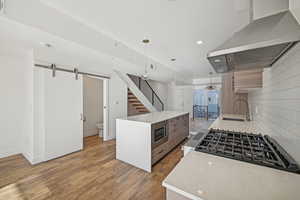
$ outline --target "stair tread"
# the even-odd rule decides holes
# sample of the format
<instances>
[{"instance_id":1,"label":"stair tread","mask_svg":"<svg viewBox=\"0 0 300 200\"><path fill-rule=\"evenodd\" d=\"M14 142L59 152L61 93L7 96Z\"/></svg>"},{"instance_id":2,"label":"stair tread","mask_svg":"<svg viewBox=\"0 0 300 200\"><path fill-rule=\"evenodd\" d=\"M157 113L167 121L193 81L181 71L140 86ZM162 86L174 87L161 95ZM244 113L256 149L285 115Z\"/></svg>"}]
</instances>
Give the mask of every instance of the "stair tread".
<instances>
[{"instance_id":1,"label":"stair tread","mask_svg":"<svg viewBox=\"0 0 300 200\"><path fill-rule=\"evenodd\" d=\"M138 99L128 99L129 102L134 102L141 103Z\"/></svg>"},{"instance_id":2,"label":"stair tread","mask_svg":"<svg viewBox=\"0 0 300 200\"><path fill-rule=\"evenodd\" d=\"M137 110L142 111L149 111L147 109L143 108L136 108Z\"/></svg>"},{"instance_id":3,"label":"stair tread","mask_svg":"<svg viewBox=\"0 0 300 200\"><path fill-rule=\"evenodd\" d=\"M145 110L149 110L145 107L135 107L136 109L143 110L144 109Z\"/></svg>"},{"instance_id":4,"label":"stair tread","mask_svg":"<svg viewBox=\"0 0 300 200\"><path fill-rule=\"evenodd\" d=\"M128 87L128 102L136 109L139 114L142 114L149 113L149 111L139 100L130 90Z\"/></svg>"}]
</instances>

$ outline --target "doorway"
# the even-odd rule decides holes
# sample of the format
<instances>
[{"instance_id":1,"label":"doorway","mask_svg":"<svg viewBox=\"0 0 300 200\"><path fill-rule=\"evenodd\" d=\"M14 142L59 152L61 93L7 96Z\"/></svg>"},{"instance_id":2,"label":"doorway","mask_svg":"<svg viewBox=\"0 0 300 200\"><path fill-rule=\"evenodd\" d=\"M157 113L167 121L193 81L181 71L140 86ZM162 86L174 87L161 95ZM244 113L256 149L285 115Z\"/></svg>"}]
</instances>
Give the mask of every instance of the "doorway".
<instances>
[{"instance_id":1,"label":"doorway","mask_svg":"<svg viewBox=\"0 0 300 200\"><path fill-rule=\"evenodd\" d=\"M220 112L220 108L219 103L220 105L219 96L219 90L212 90L200 89L196 89L198 90L194 90L194 94L193 111L193 119L197 119L198 118L208 120L213 120L219 117Z\"/></svg>"},{"instance_id":2,"label":"doorway","mask_svg":"<svg viewBox=\"0 0 300 200\"><path fill-rule=\"evenodd\" d=\"M33 153L34 163L42 162L66 155L84 149L84 136L96 134L98 138L104 141L109 140L108 116L109 116L108 102L109 90L109 77L98 75L96 74L87 76L93 81L97 81L96 93L100 95L92 99L93 93L85 90L87 75L83 72L75 74L72 70L51 67L44 65L35 65L33 76L33 91L34 111L33 115L34 121L34 125L33 142L35 146ZM90 125L83 122L85 120L93 119L93 113L87 112L85 118L84 111L93 110L99 111L94 122L95 132L91 131ZM92 106L93 109L84 107L86 102L93 101L100 104L96 108ZM103 125L96 125L102 121ZM93 105L95 103L87 103ZM100 132L101 138L98 136ZM102 112L102 119L100 117ZM99 129L103 127L101 131Z\"/></svg>"},{"instance_id":3,"label":"doorway","mask_svg":"<svg viewBox=\"0 0 300 200\"><path fill-rule=\"evenodd\" d=\"M105 88L105 81L99 78L88 76L83 76L83 138L92 137L99 137L99 139L103 141L105 134L106 127L105 118L105 107L106 109L105 102L106 95Z\"/></svg>"}]
</instances>

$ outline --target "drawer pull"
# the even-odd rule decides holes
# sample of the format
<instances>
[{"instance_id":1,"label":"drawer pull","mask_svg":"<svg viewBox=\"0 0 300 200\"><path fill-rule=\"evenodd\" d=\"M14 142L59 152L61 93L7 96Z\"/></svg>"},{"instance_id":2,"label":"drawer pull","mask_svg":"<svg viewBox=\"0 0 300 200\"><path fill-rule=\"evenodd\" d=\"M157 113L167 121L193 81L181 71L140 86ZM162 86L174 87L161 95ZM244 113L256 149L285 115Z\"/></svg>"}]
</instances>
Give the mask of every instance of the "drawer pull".
<instances>
[{"instance_id":1,"label":"drawer pull","mask_svg":"<svg viewBox=\"0 0 300 200\"><path fill-rule=\"evenodd\" d=\"M164 152L164 150L162 150L157 153L160 154Z\"/></svg>"}]
</instances>

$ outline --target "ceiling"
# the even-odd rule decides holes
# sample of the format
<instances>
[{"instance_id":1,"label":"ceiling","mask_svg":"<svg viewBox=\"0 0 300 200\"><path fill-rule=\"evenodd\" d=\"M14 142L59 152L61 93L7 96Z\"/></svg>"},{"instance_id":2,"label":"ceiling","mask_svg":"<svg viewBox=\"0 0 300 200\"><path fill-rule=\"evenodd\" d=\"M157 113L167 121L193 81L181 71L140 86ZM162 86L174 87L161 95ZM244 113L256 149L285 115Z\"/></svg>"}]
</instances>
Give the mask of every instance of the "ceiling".
<instances>
[{"instance_id":1,"label":"ceiling","mask_svg":"<svg viewBox=\"0 0 300 200\"><path fill-rule=\"evenodd\" d=\"M57 64L58 66L70 69L77 68L81 71L111 76L114 70L117 70L133 74L139 73L143 73L143 69L139 69L140 67L125 60L114 58L106 54L104 54L96 50L88 48L75 42L72 42L32 27L24 25L6 18L0 18L0 53L16 53L32 51L34 56L34 62L40 64ZM155 79L160 81L172 79L172 73L170 76L170 69L162 67L151 74ZM46 47L41 41L50 43L52 47Z\"/></svg>"},{"instance_id":2,"label":"ceiling","mask_svg":"<svg viewBox=\"0 0 300 200\"><path fill-rule=\"evenodd\" d=\"M206 76L211 69L209 64L206 59L207 52L218 46L223 42L233 33L249 22L249 0L154 0L132 0L128 1L112 0L92 0L88 1L60 0L43 0L50 5L97 27L112 37L141 52L146 50L140 41L144 38L150 39L151 43L146 51L148 55L159 62L178 71L194 78ZM195 44L199 40L203 41L202 45ZM171 58L176 58L175 62L170 61Z\"/></svg>"},{"instance_id":3,"label":"ceiling","mask_svg":"<svg viewBox=\"0 0 300 200\"><path fill-rule=\"evenodd\" d=\"M41 48L35 48L35 54L42 59L51 58L63 63L69 62L63 58L68 58L75 63L104 59L106 64L113 60L125 61L128 66L123 68L129 71L137 71L141 73L144 69L144 64L147 56L151 58L150 62L155 64L158 69L154 74L154 79L166 80L171 78L175 72L178 78L191 79L206 77L212 69L206 58L207 53L222 43L231 35L249 22L248 0L150 0L132 0L128 1L112 0L95 0L85 1L63 0L29 0L25 1L9 0L7 4L6 16L8 18L34 28L41 34L49 34L46 38L40 37L35 43L42 41L50 41L57 44L55 53ZM146 49L141 42L145 37L151 40ZM31 35L20 32L14 37L24 37ZM78 54L82 57L80 61L76 61ZM195 44L199 40L203 41L202 45ZM170 58L177 58L173 63ZM29 38L34 41L34 36ZM83 55L88 56L85 60ZM77 45L75 50L73 45ZM133 64L131 69L129 64ZM119 65L126 66L123 63Z\"/></svg>"}]
</instances>

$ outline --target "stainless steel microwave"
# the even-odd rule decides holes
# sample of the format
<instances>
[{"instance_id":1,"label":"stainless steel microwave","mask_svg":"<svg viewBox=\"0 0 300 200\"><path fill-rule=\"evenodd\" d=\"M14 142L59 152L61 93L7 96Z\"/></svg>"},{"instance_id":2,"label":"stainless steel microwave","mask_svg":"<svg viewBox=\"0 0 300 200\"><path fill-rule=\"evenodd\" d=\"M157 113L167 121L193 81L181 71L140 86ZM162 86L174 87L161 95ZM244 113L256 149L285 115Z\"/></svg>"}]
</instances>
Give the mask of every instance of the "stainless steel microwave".
<instances>
[{"instance_id":1,"label":"stainless steel microwave","mask_svg":"<svg viewBox=\"0 0 300 200\"><path fill-rule=\"evenodd\" d=\"M155 148L164 143L168 141L168 134L167 125L167 121L163 121L152 125L151 133L152 143L152 148Z\"/></svg>"}]
</instances>

